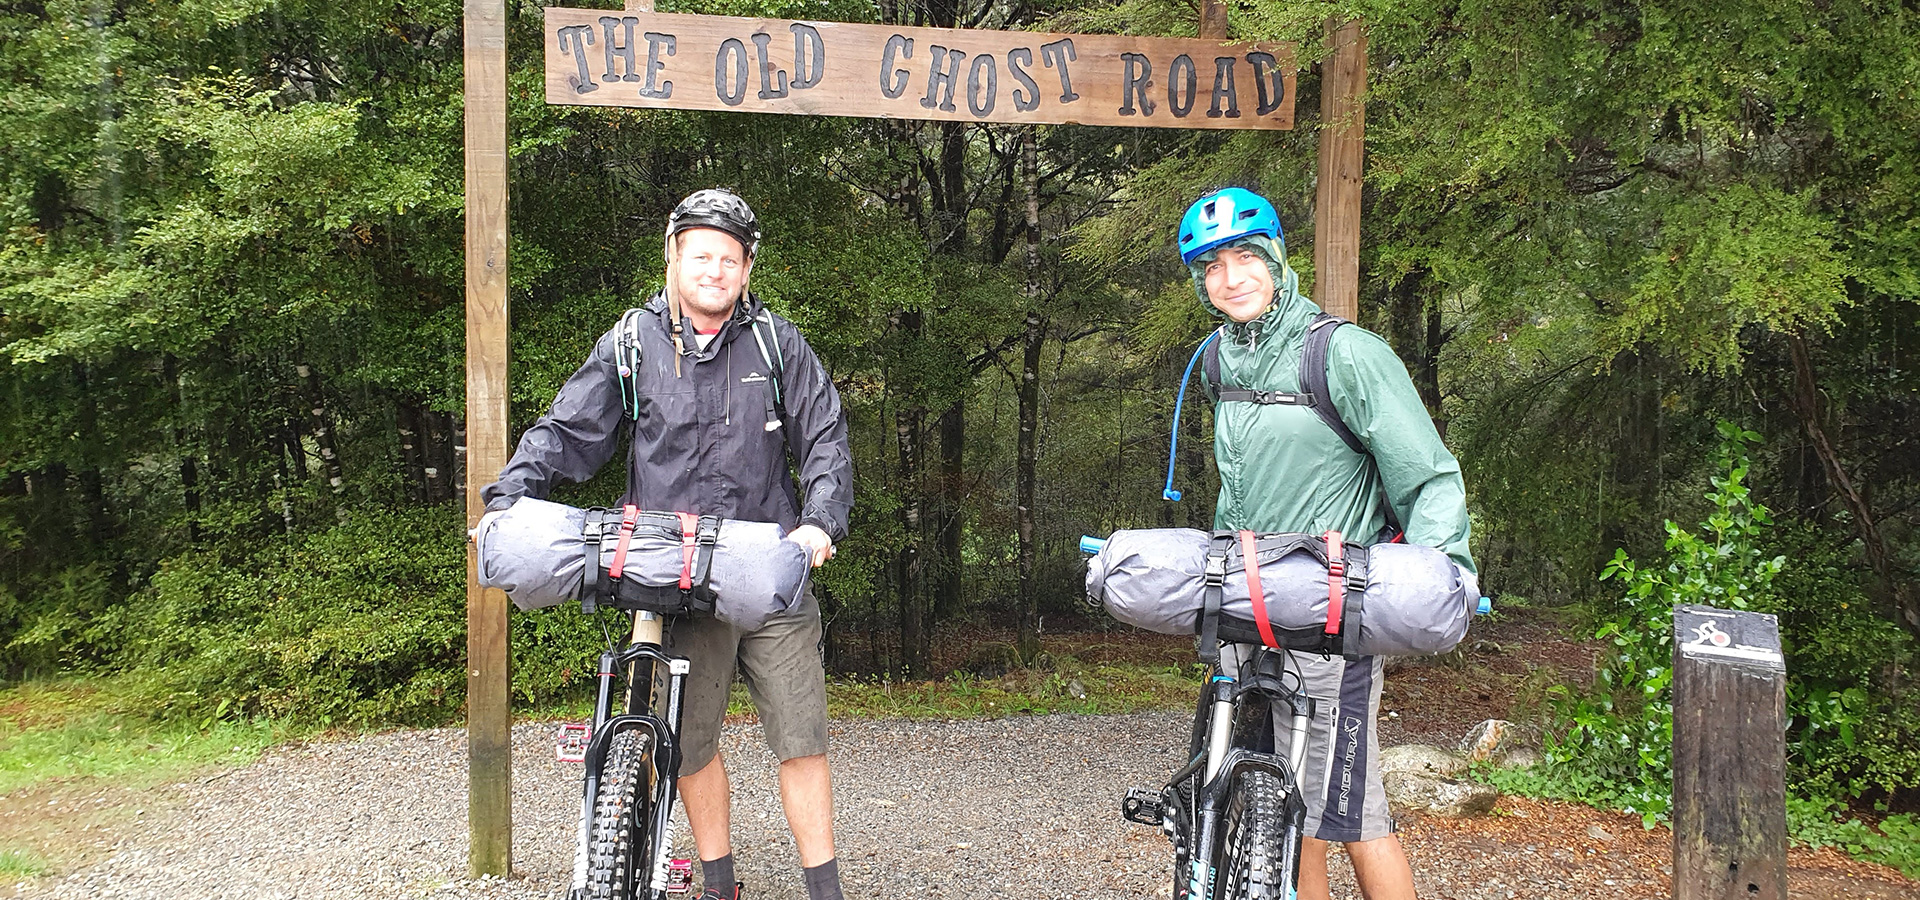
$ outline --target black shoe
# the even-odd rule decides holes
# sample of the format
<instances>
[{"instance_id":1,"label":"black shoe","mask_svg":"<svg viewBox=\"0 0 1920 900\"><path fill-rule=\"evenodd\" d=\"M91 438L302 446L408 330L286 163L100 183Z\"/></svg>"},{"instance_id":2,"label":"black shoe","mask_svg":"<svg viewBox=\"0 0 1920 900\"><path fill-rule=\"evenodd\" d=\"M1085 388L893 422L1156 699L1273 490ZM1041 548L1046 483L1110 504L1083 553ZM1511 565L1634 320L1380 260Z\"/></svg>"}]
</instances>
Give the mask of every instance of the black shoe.
<instances>
[{"instance_id":1,"label":"black shoe","mask_svg":"<svg viewBox=\"0 0 1920 900\"><path fill-rule=\"evenodd\" d=\"M740 900L743 894L743 883L736 881L731 892L723 894L712 888L706 888L697 900Z\"/></svg>"}]
</instances>

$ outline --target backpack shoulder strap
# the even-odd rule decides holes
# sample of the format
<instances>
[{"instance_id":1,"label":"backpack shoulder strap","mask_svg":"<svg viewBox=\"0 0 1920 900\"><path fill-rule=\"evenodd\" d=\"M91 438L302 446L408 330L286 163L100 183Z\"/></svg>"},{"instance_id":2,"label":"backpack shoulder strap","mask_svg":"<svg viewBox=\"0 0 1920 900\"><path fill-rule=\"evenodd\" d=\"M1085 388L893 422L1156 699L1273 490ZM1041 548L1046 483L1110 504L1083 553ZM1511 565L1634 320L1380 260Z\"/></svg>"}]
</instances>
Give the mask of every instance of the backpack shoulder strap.
<instances>
[{"instance_id":1,"label":"backpack shoulder strap","mask_svg":"<svg viewBox=\"0 0 1920 900\"><path fill-rule=\"evenodd\" d=\"M784 360L771 313L763 308L751 318L753 335L764 362L768 365L774 401L783 419L786 415L783 384Z\"/></svg>"},{"instance_id":2,"label":"backpack shoulder strap","mask_svg":"<svg viewBox=\"0 0 1920 900\"><path fill-rule=\"evenodd\" d=\"M791 430L788 426L789 414L784 398L784 360L771 312L763 308L751 318L751 330L759 352L769 371L769 396L766 430L780 429L789 456L797 462Z\"/></svg>"},{"instance_id":3,"label":"backpack shoulder strap","mask_svg":"<svg viewBox=\"0 0 1920 900\"><path fill-rule=\"evenodd\" d=\"M1203 385L1210 400L1219 403L1222 384L1222 374L1220 358L1220 341L1216 339L1207 343L1203 351L1202 359Z\"/></svg>"},{"instance_id":4,"label":"backpack shoulder strap","mask_svg":"<svg viewBox=\"0 0 1920 900\"><path fill-rule=\"evenodd\" d=\"M637 420L639 413L639 399L641 395L642 349L641 329L645 313L644 308L629 308L622 316L616 328L616 360L621 386L623 414L627 420Z\"/></svg>"},{"instance_id":5,"label":"backpack shoulder strap","mask_svg":"<svg viewBox=\"0 0 1920 900\"><path fill-rule=\"evenodd\" d=\"M1344 422L1331 398L1327 371L1329 348L1333 333L1341 326L1350 323L1345 319L1323 312L1311 323L1304 347L1301 368L1304 393L1308 394L1315 412L1355 453L1368 454L1367 449ZM1392 507L1383 484L1377 499L1384 514L1388 530L1394 535L1391 540L1398 541L1404 529Z\"/></svg>"},{"instance_id":6,"label":"backpack shoulder strap","mask_svg":"<svg viewBox=\"0 0 1920 900\"><path fill-rule=\"evenodd\" d=\"M1316 414L1355 453L1366 454L1367 450L1360 440L1343 421L1331 398L1327 372L1329 348L1333 333L1342 325L1349 324L1346 319L1322 312L1310 324L1304 344L1300 369L1303 392L1310 398L1309 403Z\"/></svg>"}]
</instances>

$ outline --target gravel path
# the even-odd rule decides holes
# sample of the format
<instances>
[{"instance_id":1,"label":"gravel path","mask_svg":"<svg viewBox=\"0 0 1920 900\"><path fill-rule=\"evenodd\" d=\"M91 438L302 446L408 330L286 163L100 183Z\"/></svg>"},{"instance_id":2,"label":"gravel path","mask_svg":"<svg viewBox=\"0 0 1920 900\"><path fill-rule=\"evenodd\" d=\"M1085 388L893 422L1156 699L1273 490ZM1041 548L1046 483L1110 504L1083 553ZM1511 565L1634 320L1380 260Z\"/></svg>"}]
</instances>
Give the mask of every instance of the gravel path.
<instances>
[{"instance_id":1,"label":"gravel path","mask_svg":"<svg viewBox=\"0 0 1920 900\"><path fill-rule=\"evenodd\" d=\"M170 898L563 898L570 875L580 768L552 760L551 725L521 725L514 730L514 878L466 879L465 734L457 730L398 733L275 749L251 766L160 789L115 827L92 829L72 840L85 862L70 872L15 886L25 897L163 900ZM1116 800L1126 786L1168 776L1185 747L1184 714L1105 717L1058 716L963 722L835 722L832 735L840 855L849 896L934 898L1155 898L1168 896L1169 847L1157 832L1119 820ZM1491 838L1444 823L1415 821L1405 834L1424 897L1466 900L1585 897L1625 900L1666 896L1665 878L1642 857L1523 842L1523 833ZM778 806L773 761L754 726L729 726L722 741L734 780L735 854L753 898L803 898L794 851ZM1861 893L1826 882L1796 888L1794 897L1915 897L1920 894L1894 884ZM1335 900L1356 898L1349 877L1335 887ZM1542 837L1566 827L1536 819ZM678 842L691 855L682 822Z\"/></svg>"}]
</instances>

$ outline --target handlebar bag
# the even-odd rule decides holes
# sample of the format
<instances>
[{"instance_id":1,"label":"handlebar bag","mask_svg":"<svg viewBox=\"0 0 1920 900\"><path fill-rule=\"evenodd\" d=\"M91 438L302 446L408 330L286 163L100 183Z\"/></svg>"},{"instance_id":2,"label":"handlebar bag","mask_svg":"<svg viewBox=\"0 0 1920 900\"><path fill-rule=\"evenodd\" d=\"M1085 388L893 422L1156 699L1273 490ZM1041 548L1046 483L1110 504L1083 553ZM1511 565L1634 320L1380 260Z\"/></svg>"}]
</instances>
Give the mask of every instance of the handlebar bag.
<instances>
[{"instance_id":1,"label":"handlebar bag","mask_svg":"<svg viewBox=\"0 0 1920 900\"><path fill-rule=\"evenodd\" d=\"M627 509L582 509L523 496L507 509L488 513L474 530L481 585L503 589L520 609L531 610L579 600L588 612L601 604L673 615L710 614L742 630L757 630L774 616L799 606L811 569L806 548L787 539L779 524Z\"/></svg>"},{"instance_id":2,"label":"handlebar bag","mask_svg":"<svg viewBox=\"0 0 1920 900\"><path fill-rule=\"evenodd\" d=\"M1477 579L1437 549L1404 544L1343 545L1340 615L1331 616L1330 572L1324 538L1301 534L1274 534L1255 537L1254 552L1274 646L1351 655L1410 656L1446 653L1464 638L1478 595ZM1255 621L1241 542L1235 532L1210 533L1193 529L1144 529L1116 531L1088 563L1086 595L1123 623L1165 634L1204 633L1209 549L1222 556L1217 629L1221 640L1268 643Z\"/></svg>"}]
</instances>

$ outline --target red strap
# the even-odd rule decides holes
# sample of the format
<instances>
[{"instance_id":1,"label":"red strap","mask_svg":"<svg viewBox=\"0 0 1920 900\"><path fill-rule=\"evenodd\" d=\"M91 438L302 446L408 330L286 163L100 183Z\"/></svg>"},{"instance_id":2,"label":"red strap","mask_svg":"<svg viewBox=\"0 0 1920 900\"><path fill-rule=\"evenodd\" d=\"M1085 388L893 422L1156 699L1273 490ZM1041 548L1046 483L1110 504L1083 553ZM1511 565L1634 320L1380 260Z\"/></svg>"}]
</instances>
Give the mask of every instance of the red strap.
<instances>
[{"instance_id":1,"label":"red strap","mask_svg":"<svg viewBox=\"0 0 1920 900\"><path fill-rule=\"evenodd\" d=\"M1340 633L1344 601L1344 581L1345 569L1342 536L1338 531L1328 530L1324 537L1327 546L1329 581L1329 595L1328 615L1325 631L1326 635L1336 635Z\"/></svg>"},{"instance_id":2,"label":"red strap","mask_svg":"<svg viewBox=\"0 0 1920 900\"><path fill-rule=\"evenodd\" d=\"M676 514L681 524L682 532L683 566L679 581L679 588L684 591L692 588L692 574L696 545L696 535L699 517L693 514L681 512Z\"/></svg>"},{"instance_id":3,"label":"red strap","mask_svg":"<svg viewBox=\"0 0 1920 900\"><path fill-rule=\"evenodd\" d=\"M1266 646L1278 649L1279 645L1272 630L1260 578L1256 544L1253 531L1243 529L1239 534L1242 556L1254 618L1261 638Z\"/></svg>"},{"instance_id":4,"label":"red strap","mask_svg":"<svg viewBox=\"0 0 1920 900\"><path fill-rule=\"evenodd\" d=\"M620 535L614 555L608 569L609 577L616 580L620 579L624 570L624 562L639 512L637 506L627 505L624 509L620 529Z\"/></svg>"}]
</instances>

